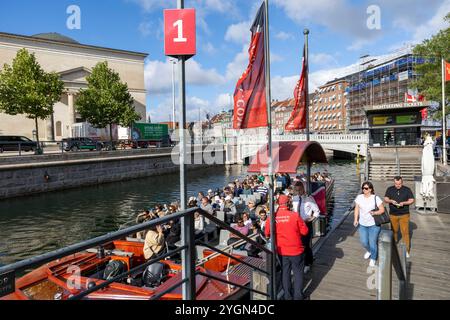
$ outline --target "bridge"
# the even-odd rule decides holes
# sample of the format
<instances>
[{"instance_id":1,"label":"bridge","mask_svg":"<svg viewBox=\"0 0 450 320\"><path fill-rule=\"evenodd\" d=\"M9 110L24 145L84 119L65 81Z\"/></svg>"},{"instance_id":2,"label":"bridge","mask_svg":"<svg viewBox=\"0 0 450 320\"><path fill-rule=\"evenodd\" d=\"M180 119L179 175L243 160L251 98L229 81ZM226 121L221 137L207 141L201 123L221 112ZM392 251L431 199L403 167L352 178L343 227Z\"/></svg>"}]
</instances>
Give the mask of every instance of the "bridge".
<instances>
[{"instance_id":1,"label":"bridge","mask_svg":"<svg viewBox=\"0 0 450 320\"><path fill-rule=\"evenodd\" d=\"M367 134L311 134L309 140L319 142L325 150L333 151L334 155L341 155L346 154L355 155L359 154L361 156L366 157L368 153L368 148L369 138ZM260 148L267 143L267 135L242 135L226 144L227 164L240 163L244 163L245 160L255 155ZM306 141L306 134L297 134L295 135L273 135L273 143L284 141Z\"/></svg>"}]
</instances>

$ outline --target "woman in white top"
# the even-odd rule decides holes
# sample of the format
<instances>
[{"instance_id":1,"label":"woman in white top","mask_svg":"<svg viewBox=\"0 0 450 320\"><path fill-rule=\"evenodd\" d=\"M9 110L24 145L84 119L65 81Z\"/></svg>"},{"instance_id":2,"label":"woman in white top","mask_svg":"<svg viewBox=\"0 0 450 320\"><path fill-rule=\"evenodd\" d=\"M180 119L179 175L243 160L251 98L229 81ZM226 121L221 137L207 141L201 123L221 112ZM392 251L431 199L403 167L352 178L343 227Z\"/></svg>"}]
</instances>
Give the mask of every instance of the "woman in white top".
<instances>
[{"instance_id":1,"label":"woman in white top","mask_svg":"<svg viewBox=\"0 0 450 320\"><path fill-rule=\"evenodd\" d=\"M370 258L370 266L375 266L378 255L378 238L382 227L376 226L373 216L383 214L385 210L383 203L380 197L376 196L374 190L372 183L368 182L364 182L362 186L362 194L358 195L355 200L354 221L354 226L359 228L360 240L366 251L364 255L365 260Z\"/></svg>"}]
</instances>

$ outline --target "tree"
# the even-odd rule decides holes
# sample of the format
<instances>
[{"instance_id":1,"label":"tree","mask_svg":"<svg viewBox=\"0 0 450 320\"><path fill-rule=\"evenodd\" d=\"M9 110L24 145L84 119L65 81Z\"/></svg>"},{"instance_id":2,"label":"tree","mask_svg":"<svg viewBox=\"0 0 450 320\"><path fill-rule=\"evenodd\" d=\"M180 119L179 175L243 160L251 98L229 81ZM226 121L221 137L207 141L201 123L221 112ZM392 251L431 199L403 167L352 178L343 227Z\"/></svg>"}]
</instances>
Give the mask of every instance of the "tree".
<instances>
[{"instance_id":1,"label":"tree","mask_svg":"<svg viewBox=\"0 0 450 320\"><path fill-rule=\"evenodd\" d=\"M415 71L419 77L411 85L416 88L430 101L442 102L442 83L441 60L443 57L446 61L450 61L450 28L448 27L440 31L429 39L424 40L422 44L416 46L413 51L415 55L423 57L427 59L426 63L414 65ZM442 107L433 114L433 118L442 119ZM450 84L447 81L445 89L447 95L450 91ZM446 22L450 23L450 13L448 13L444 19ZM446 113L450 111L450 107L447 107Z\"/></svg>"},{"instance_id":2,"label":"tree","mask_svg":"<svg viewBox=\"0 0 450 320\"><path fill-rule=\"evenodd\" d=\"M97 64L93 69L91 74L86 78L88 85L88 89L82 89L76 102L76 107L81 116L94 126L98 128L105 128L109 125L111 146L113 145L112 128L113 124L130 127L133 122L141 119L140 115L135 112L134 105L134 100L128 90L127 84L121 82L119 74L108 67L108 63L106 61Z\"/></svg>"},{"instance_id":3,"label":"tree","mask_svg":"<svg viewBox=\"0 0 450 320\"><path fill-rule=\"evenodd\" d=\"M40 150L39 136L38 119L45 120L54 113L53 105L59 101L64 89L64 84L56 73L46 73L38 63L34 54L30 54L25 48L18 51L18 52L11 66L5 64L2 71L0 71L0 111L10 115L26 114L27 118L35 120L36 137L38 146L38 150Z\"/></svg>"}]
</instances>

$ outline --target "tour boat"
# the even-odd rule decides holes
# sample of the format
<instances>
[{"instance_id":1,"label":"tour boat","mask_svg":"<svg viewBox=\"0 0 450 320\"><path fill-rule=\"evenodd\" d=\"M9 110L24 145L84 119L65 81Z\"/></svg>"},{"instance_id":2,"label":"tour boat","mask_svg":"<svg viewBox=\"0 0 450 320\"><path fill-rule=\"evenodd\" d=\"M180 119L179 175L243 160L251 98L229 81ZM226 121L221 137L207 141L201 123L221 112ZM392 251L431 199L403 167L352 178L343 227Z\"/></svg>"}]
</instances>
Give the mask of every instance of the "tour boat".
<instances>
[{"instance_id":1,"label":"tour boat","mask_svg":"<svg viewBox=\"0 0 450 320\"><path fill-rule=\"evenodd\" d=\"M127 271L146 262L143 253L143 242L127 238L127 240L114 241L104 246L104 250L93 249L71 255L51 262L36 269L16 280L15 285L15 292L4 297L0 300L65 300L105 281L105 270L111 263L122 267ZM113 282L104 288L87 295L82 299L89 300L149 300L170 288L182 279L181 265L170 260L163 260L150 266L152 273L148 277L149 268L132 275L122 282ZM202 275L196 275L196 300L235 300L244 297L249 291L239 286L249 286L251 276L251 268L234 260L222 255L214 255L213 259L207 259L201 266L197 266L197 270L217 278L213 279ZM181 285L160 297L161 300L182 300L182 290ZM242 257L235 255L259 267L264 267L265 260L256 258ZM238 285L234 286L222 282L216 279L222 279ZM213 254L213 252L205 250L204 256Z\"/></svg>"}]
</instances>

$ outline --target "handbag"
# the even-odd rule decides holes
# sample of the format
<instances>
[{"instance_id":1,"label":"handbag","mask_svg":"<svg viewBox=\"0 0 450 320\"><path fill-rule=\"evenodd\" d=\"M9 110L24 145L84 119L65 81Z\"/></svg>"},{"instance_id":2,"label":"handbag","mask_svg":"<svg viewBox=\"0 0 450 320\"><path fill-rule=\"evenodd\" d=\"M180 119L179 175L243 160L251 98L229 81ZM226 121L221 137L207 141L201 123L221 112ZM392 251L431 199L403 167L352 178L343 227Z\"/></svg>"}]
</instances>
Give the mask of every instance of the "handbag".
<instances>
[{"instance_id":1,"label":"handbag","mask_svg":"<svg viewBox=\"0 0 450 320\"><path fill-rule=\"evenodd\" d=\"M389 214L386 209L385 209L384 213L380 215L373 215L373 216L376 226L380 226L384 224L390 223L390 218ZM373 211L378 211L378 208L376 200L376 194L375 197L375 207Z\"/></svg>"}]
</instances>

